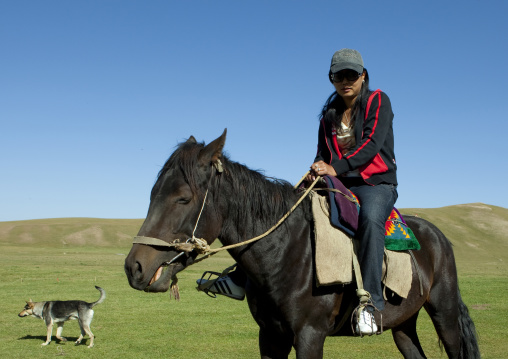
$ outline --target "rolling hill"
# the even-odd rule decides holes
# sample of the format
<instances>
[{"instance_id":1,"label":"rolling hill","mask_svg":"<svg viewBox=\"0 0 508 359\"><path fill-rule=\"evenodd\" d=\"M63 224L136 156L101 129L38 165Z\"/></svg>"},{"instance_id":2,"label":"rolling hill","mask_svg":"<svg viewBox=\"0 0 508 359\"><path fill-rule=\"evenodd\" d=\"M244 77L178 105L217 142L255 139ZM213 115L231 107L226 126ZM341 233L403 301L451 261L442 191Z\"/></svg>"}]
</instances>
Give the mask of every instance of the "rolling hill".
<instances>
[{"instance_id":1,"label":"rolling hill","mask_svg":"<svg viewBox=\"0 0 508 359\"><path fill-rule=\"evenodd\" d=\"M454 250L460 272L472 275L486 273L504 276L508 273L508 209L479 203L474 203L427 209L400 209L402 214L415 215L428 220L441 229L454 245ZM86 218L60 218L58 219L43 219L19 221L0 222L0 245L39 246L52 248L91 246L128 248L131 244L132 237L136 235L144 219L108 219Z\"/></svg>"}]
</instances>

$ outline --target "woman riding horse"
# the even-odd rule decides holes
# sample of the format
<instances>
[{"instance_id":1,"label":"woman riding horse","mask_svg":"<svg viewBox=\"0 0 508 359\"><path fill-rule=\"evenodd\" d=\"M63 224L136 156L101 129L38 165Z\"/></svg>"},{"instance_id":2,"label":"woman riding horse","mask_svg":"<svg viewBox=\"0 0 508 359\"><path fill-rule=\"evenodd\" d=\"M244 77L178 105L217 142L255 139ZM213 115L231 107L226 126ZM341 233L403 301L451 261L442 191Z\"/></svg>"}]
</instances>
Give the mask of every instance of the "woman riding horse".
<instances>
[{"instance_id":1,"label":"woman riding horse","mask_svg":"<svg viewBox=\"0 0 508 359\"><path fill-rule=\"evenodd\" d=\"M358 334L373 334L379 330L372 313L375 309L384 310L384 303L381 282L384 251L385 223L391 212L397 197L396 163L394 154L393 113L388 96L379 90L373 91L369 90L369 77L361 55L358 51L350 49L341 49L333 54L328 78L336 89L328 98L322 110L318 136L318 150L307 180L312 182L316 176L336 176L358 198L361 205L360 209L358 230L356 236L360 244L358 254L365 290L370 293L372 306L360 307L359 318L356 328ZM237 270L230 275L220 278L208 291L238 299L243 299L245 293L243 287L244 274ZM207 280L201 279L197 284L204 284Z\"/></svg>"}]
</instances>

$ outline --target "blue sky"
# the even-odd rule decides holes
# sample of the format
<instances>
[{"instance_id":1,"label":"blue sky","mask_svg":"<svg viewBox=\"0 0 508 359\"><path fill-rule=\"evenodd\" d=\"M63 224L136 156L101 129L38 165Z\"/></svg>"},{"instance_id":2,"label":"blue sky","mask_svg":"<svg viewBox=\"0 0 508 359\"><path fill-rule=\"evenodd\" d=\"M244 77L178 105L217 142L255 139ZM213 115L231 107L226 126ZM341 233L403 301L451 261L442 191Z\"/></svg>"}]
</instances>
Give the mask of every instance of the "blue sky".
<instances>
[{"instance_id":1,"label":"blue sky","mask_svg":"<svg viewBox=\"0 0 508 359\"><path fill-rule=\"evenodd\" d=\"M333 88L326 77L333 52L346 47L361 51L373 87L387 92L393 105L399 185L398 208L430 208L477 202L508 208L507 174L507 126L506 97L508 50L506 43L508 6L506 1L293 1L117 1L20 0L0 2L0 117L1 124L0 159L0 221L64 217L143 218L148 210L149 194L158 172L177 144L192 135L207 143L229 129L225 150L231 159L272 176L295 183L307 170L315 155L319 111Z\"/></svg>"}]
</instances>

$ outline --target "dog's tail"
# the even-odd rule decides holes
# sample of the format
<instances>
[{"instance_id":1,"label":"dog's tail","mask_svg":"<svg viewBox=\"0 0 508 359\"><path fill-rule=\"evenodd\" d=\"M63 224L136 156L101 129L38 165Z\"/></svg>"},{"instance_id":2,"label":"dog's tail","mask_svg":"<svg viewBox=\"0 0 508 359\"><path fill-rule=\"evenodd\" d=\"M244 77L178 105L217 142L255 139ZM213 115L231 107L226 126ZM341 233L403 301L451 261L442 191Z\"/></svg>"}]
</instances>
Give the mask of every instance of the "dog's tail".
<instances>
[{"instance_id":1,"label":"dog's tail","mask_svg":"<svg viewBox=\"0 0 508 359\"><path fill-rule=\"evenodd\" d=\"M100 287L96 286L95 287L98 291L99 289L100 295L100 297L96 302L90 303L91 307L95 307L94 306L99 304L103 302L106 298L106 294L105 290Z\"/></svg>"}]
</instances>

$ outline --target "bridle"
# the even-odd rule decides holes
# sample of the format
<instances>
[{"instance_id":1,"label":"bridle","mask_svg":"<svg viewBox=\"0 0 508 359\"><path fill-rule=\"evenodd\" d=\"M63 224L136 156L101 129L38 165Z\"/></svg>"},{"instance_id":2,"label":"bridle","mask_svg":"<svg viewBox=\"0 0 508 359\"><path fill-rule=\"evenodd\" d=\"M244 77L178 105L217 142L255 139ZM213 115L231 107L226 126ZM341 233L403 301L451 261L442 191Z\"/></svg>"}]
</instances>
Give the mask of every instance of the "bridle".
<instances>
[{"instance_id":1,"label":"bridle","mask_svg":"<svg viewBox=\"0 0 508 359\"><path fill-rule=\"evenodd\" d=\"M201 207L199 214L192 233L192 237L188 238L185 242L181 243L180 239L176 239L171 242L167 242L163 240L153 237L139 236L135 236L133 240L133 244L142 244L151 246L168 247L172 247L181 252L170 261L163 263L164 267L172 263L183 254L192 252L194 249L199 254L204 254L210 251L210 248L207 241L201 238L197 238L195 234L198 224L204 209L214 171L212 171ZM223 167L221 161L218 159L213 165L219 174L223 172Z\"/></svg>"}]
</instances>

